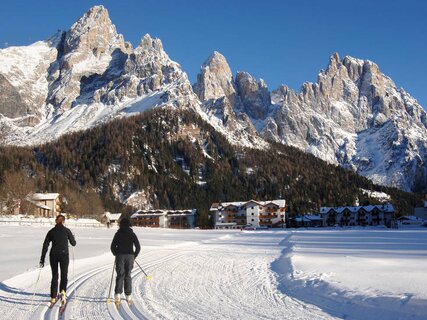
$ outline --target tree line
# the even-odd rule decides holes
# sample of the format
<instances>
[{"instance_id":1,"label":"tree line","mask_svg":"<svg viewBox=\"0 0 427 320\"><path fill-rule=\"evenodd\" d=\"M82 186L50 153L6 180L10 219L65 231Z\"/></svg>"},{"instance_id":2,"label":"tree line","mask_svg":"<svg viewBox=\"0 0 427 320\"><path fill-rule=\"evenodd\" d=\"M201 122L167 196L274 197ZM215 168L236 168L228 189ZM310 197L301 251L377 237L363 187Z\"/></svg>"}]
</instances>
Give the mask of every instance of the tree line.
<instances>
[{"instance_id":1,"label":"tree line","mask_svg":"<svg viewBox=\"0 0 427 320\"><path fill-rule=\"evenodd\" d=\"M320 206L354 205L357 198L362 205L379 202L367 195L361 189L389 193L399 214L411 214L413 206L420 203L422 196L376 185L369 180L343 168L329 164L311 155L289 146L274 143L267 151L233 146L220 134L193 112L185 109L157 108L136 116L116 120L86 131L69 134L49 143L33 147L0 147L0 201L9 203L19 197L23 197L33 190L61 193L66 199L63 210L77 215L94 216L101 214L104 210L130 213L137 208L123 205L123 201L136 191L145 191L152 207L174 209L197 208L201 225L208 228L212 222L209 217L209 207L214 202L249 200L287 199L288 211L293 215L319 211Z\"/></svg>"}]
</instances>

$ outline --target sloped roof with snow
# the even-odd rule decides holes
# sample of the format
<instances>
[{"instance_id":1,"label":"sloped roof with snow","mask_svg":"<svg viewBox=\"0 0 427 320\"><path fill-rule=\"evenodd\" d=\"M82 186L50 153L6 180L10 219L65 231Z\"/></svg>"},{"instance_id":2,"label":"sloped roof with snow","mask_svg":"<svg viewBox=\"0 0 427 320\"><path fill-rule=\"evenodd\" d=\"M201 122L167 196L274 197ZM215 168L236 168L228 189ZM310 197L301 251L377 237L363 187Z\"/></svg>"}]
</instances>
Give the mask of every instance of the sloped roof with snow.
<instances>
[{"instance_id":1,"label":"sloped roof with snow","mask_svg":"<svg viewBox=\"0 0 427 320\"><path fill-rule=\"evenodd\" d=\"M122 214L123 213L114 213L106 212L105 215L109 220L119 220Z\"/></svg>"},{"instance_id":2,"label":"sloped roof with snow","mask_svg":"<svg viewBox=\"0 0 427 320\"><path fill-rule=\"evenodd\" d=\"M347 209L351 212L357 212L362 209L363 209L368 212L370 212L376 208L384 212L394 212L394 208L392 204L382 204L378 205L358 206L354 206L334 207L321 207L320 209L320 213L326 213L330 211L331 210L333 210L338 213L342 213L343 211Z\"/></svg>"},{"instance_id":3,"label":"sloped roof with snow","mask_svg":"<svg viewBox=\"0 0 427 320\"><path fill-rule=\"evenodd\" d=\"M273 200L261 201L257 201L252 199L252 200L247 201L233 202L228 202L216 203L212 204L211 209L209 210L213 211L229 207L240 207L247 206L253 203L260 206L266 206L270 204L273 204L277 206L282 208L286 206L286 200L282 199Z\"/></svg>"},{"instance_id":4,"label":"sloped roof with snow","mask_svg":"<svg viewBox=\"0 0 427 320\"><path fill-rule=\"evenodd\" d=\"M139 210L135 212L135 213L131 215L131 218L136 218L140 216L184 216L195 215L195 210L191 209L175 210L168 210L155 209L151 210Z\"/></svg>"},{"instance_id":5,"label":"sloped roof with snow","mask_svg":"<svg viewBox=\"0 0 427 320\"><path fill-rule=\"evenodd\" d=\"M51 200L55 200L59 197L59 193L35 193L31 196L32 200L38 201Z\"/></svg>"},{"instance_id":6,"label":"sloped roof with snow","mask_svg":"<svg viewBox=\"0 0 427 320\"><path fill-rule=\"evenodd\" d=\"M400 217L396 220L405 221L422 221L424 220L415 216L402 216Z\"/></svg>"}]
</instances>

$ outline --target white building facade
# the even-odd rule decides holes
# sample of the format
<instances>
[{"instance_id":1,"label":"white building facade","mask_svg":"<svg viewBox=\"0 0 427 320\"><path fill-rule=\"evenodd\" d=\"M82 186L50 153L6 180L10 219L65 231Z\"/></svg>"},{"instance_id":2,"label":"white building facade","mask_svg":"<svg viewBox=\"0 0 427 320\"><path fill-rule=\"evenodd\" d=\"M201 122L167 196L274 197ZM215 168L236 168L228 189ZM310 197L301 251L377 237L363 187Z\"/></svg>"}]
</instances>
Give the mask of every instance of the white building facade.
<instances>
[{"instance_id":1,"label":"white building facade","mask_svg":"<svg viewBox=\"0 0 427 320\"><path fill-rule=\"evenodd\" d=\"M282 199L277 200L263 201L252 200L241 202L232 202L216 203L212 204L210 211L214 217L215 228L243 228L247 227L260 228L282 228L286 227L285 215L286 207L286 201Z\"/></svg>"}]
</instances>

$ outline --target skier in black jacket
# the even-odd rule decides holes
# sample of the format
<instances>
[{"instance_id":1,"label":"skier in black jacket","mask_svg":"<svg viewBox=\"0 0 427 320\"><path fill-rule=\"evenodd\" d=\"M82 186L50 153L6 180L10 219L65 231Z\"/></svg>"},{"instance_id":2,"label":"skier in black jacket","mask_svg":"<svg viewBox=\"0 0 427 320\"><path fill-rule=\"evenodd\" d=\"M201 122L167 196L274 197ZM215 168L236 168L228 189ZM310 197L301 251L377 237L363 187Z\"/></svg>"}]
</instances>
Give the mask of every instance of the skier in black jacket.
<instances>
[{"instance_id":1,"label":"skier in black jacket","mask_svg":"<svg viewBox=\"0 0 427 320\"><path fill-rule=\"evenodd\" d=\"M52 242L52 247L50 251L49 259L52 272L52 278L50 291L51 299L51 304L55 303L58 295L58 264L59 264L61 271L60 291L62 303L65 303L69 262L68 241L74 247L76 244L75 238L70 230L64 226L65 218L62 214L56 217L56 225L48 232L44 241L40 262L40 267L44 267L45 258L50 242Z\"/></svg>"},{"instance_id":2,"label":"skier in black jacket","mask_svg":"<svg viewBox=\"0 0 427 320\"><path fill-rule=\"evenodd\" d=\"M130 305L131 301L132 287L131 273L134 263L135 258L137 257L140 251L140 244L136 235L130 227L130 220L124 217L120 222L120 228L116 233L111 244L111 250L115 258L116 273L117 273L115 289L115 303L120 304L120 297L124 289L126 300Z\"/></svg>"}]
</instances>

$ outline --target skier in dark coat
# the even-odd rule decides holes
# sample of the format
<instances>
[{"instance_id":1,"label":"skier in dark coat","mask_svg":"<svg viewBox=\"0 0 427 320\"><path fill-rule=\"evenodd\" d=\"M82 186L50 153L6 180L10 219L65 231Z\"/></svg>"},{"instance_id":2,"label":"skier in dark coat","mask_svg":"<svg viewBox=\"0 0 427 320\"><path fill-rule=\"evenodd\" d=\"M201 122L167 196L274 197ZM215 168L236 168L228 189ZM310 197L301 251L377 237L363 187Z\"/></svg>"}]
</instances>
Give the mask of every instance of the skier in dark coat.
<instances>
[{"instance_id":1,"label":"skier in dark coat","mask_svg":"<svg viewBox=\"0 0 427 320\"><path fill-rule=\"evenodd\" d=\"M135 258L137 257L140 251L140 244L136 235L131 228L130 220L124 217L120 222L120 228L116 233L111 244L111 251L115 257L115 266L117 275L115 289L115 303L120 304L120 297L124 289L126 300L129 304L131 303L132 285L131 272L133 268Z\"/></svg>"},{"instance_id":2,"label":"skier in dark coat","mask_svg":"<svg viewBox=\"0 0 427 320\"><path fill-rule=\"evenodd\" d=\"M59 290L62 302L65 304L67 283L69 261L68 242L73 246L76 246L76 241L71 231L64 226L65 218L62 214L56 217L56 225L48 232L44 241L40 262L40 267L44 267L45 258L50 242L52 242L52 247L50 251L49 259L52 272L52 277L50 293L51 299L51 303L55 303L58 295L58 265L60 266L61 276Z\"/></svg>"}]
</instances>

